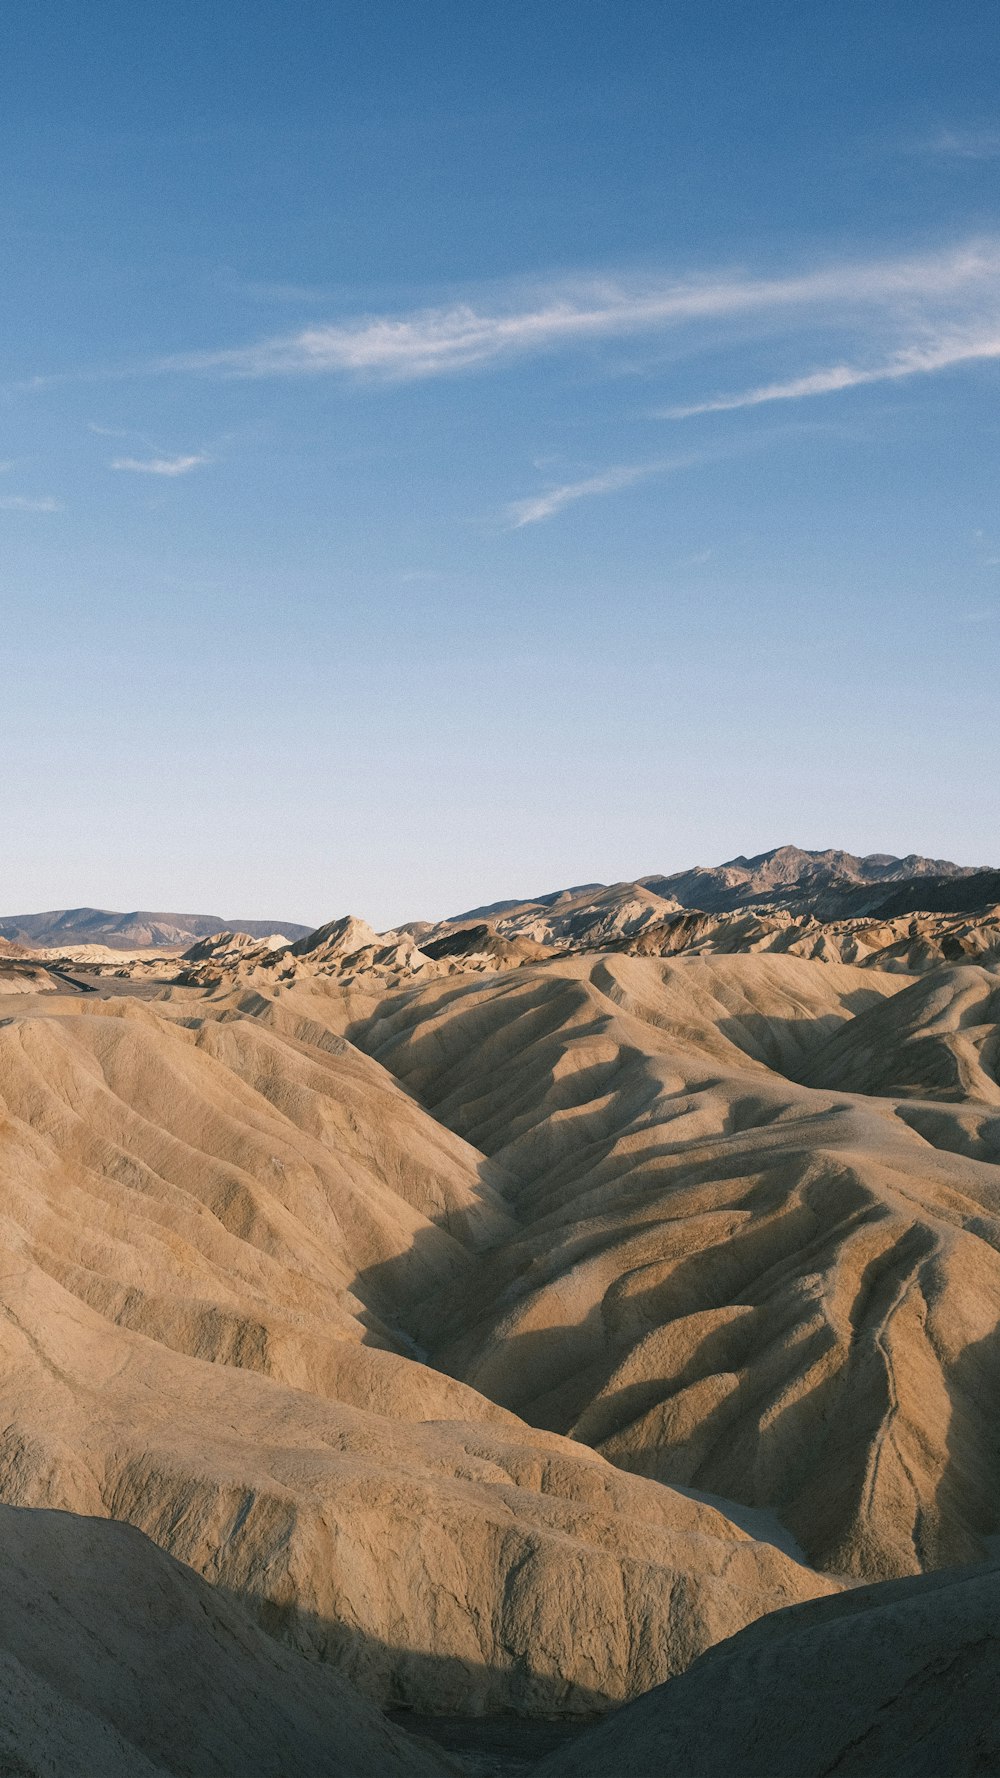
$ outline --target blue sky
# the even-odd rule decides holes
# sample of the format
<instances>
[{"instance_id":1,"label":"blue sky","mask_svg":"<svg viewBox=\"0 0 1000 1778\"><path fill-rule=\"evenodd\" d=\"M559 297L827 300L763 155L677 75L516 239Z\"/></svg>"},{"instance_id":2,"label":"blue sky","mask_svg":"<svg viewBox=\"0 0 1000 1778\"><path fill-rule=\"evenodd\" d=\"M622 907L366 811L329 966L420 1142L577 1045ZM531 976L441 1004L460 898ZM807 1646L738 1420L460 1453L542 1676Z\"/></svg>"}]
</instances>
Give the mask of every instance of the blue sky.
<instances>
[{"instance_id":1,"label":"blue sky","mask_svg":"<svg viewBox=\"0 0 1000 1778\"><path fill-rule=\"evenodd\" d=\"M995 4L784 3L384 0L359 4L13 4L0 20L0 319L1 913L82 902L320 920L352 908L381 924L577 881L612 880L793 842L997 862L1000 617L1000 21Z\"/></svg>"}]
</instances>

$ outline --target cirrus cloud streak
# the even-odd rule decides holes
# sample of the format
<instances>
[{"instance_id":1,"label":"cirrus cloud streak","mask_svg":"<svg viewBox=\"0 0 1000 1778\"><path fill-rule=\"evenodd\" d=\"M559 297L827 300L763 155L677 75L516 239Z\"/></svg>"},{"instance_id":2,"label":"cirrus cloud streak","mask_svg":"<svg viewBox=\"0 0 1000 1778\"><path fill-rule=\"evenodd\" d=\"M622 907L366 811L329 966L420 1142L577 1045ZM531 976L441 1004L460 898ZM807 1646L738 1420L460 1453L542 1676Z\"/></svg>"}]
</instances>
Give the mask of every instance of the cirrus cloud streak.
<instances>
[{"instance_id":1,"label":"cirrus cloud streak","mask_svg":"<svg viewBox=\"0 0 1000 1778\"><path fill-rule=\"evenodd\" d=\"M1000 241L984 240L922 257L833 264L785 277L722 276L638 281L606 280L542 295L527 306L488 307L467 303L424 309L409 314L362 316L268 338L246 346L171 356L148 368L163 372L195 372L247 378L340 374L399 381L438 376L528 355L702 324L718 324L756 315L801 314L838 324L911 319L995 299L1000 273Z\"/></svg>"},{"instance_id":2,"label":"cirrus cloud streak","mask_svg":"<svg viewBox=\"0 0 1000 1778\"><path fill-rule=\"evenodd\" d=\"M172 478L185 475L206 464L211 460L205 453L169 457L159 456L148 459L140 459L133 457L125 457L113 460L110 466L113 470L131 472Z\"/></svg>"},{"instance_id":3,"label":"cirrus cloud streak","mask_svg":"<svg viewBox=\"0 0 1000 1778\"><path fill-rule=\"evenodd\" d=\"M777 401L794 400L842 391L860 386L900 380L981 361L1000 359L1000 333L1000 329L978 338L945 338L929 343L902 349L886 362L873 366L863 366L840 363L792 379L761 385L738 394L718 396L702 402L665 409L660 417L678 420L704 414L729 412Z\"/></svg>"},{"instance_id":4,"label":"cirrus cloud streak","mask_svg":"<svg viewBox=\"0 0 1000 1778\"><path fill-rule=\"evenodd\" d=\"M509 529L516 530L554 518L566 508L580 501L616 493L642 483L706 464L733 454L730 449L704 450L636 463L615 465L577 480L551 487L538 494L509 503L506 510Z\"/></svg>"}]
</instances>

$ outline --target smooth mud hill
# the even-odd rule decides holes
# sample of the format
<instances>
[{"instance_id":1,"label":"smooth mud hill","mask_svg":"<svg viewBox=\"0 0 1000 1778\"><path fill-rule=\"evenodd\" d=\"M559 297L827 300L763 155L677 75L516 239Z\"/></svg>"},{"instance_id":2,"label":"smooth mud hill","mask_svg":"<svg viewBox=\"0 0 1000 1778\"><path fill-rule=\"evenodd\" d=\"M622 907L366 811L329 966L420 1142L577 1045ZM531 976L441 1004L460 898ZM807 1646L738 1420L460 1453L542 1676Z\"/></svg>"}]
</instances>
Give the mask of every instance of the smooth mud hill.
<instances>
[{"instance_id":1,"label":"smooth mud hill","mask_svg":"<svg viewBox=\"0 0 1000 1778\"><path fill-rule=\"evenodd\" d=\"M340 1678L264 1633L227 1598L129 1527L65 1513L0 1508L0 1558L3 1564L4 1608L0 1620L0 1770L12 1778L292 1778L444 1778L453 1768L433 1750L394 1729Z\"/></svg>"},{"instance_id":2,"label":"smooth mud hill","mask_svg":"<svg viewBox=\"0 0 1000 1778\"><path fill-rule=\"evenodd\" d=\"M350 1031L445 1123L492 1156L511 1179L517 1234L484 1251L415 1324L436 1363L529 1421L592 1445L626 1469L776 1512L815 1564L864 1578L884 1578L985 1555L984 1538L999 1529L1000 1439L983 1405L1000 1387L1000 1173L992 1160L963 1153L951 1128L938 1145L916 1102L800 1084L835 1050L842 1057L873 1022L907 1029L907 978L785 958L570 958L488 981L440 981L390 998ZM978 971L974 994L958 983L966 1034L996 1013ZM961 1109L980 1133L993 1109L971 1101Z\"/></svg>"},{"instance_id":3,"label":"smooth mud hill","mask_svg":"<svg viewBox=\"0 0 1000 1778\"><path fill-rule=\"evenodd\" d=\"M504 1172L434 1120L381 1067L310 1016L250 996L259 1016L189 994L159 1006L93 998L0 1006L0 1501L127 1521L222 1589L267 1628L336 1668L372 1698L425 1710L591 1711L649 1688L761 1613L830 1588L773 1544L757 1541L712 1507L616 1468L579 1444L529 1427L470 1387L423 1364L411 1328L476 1270L479 1255L514 1238Z\"/></svg>"},{"instance_id":4,"label":"smooth mud hill","mask_svg":"<svg viewBox=\"0 0 1000 1778\"><path fill-rule=\"evenodd\" d=\"M61 1226L47 1224L56 1276L102 1311L204 1358L224 1355L227 1340L248 1364L265 1325L272 1330L265 1367L280 1376L283 1327L298 1383L312 1351L321 1368L331 1337L397 1345L390 1327L407 1306L461 1271L475 1248L510 1224L483 1157L430 1119L386 1073L338 1038L312 1048L283 1039L255 1020L170 1020L136 1001L82 1002L46 997L46 1002L0 1024L0 1101L10 1117L7 1143L23 1151L17 1172L38 1181L42 1200L22 1200L29 1227L44 1201ZM126 1242L121 1241L121 1196L132 1209Z\"/></svg>"},{"instance_id":5,"label":"smooth mud hill","mask_svg":"<svg viewBox=\"0 0 1000 1778\"><path fill-rule=\"evenodd\" d=\"M1000 1568L989 1566L882 1584L776 1614L710 1651L684 1674L617 1713L536 1768L536 1778L618 1778L623 1771L648 1778L841 1778L991 1778L1000 1768L1000 1720L995 1703L1000 1648Z\"/></svg>"},{"instance_id":6,"label":"smooth mud hill","mask_svg":"<svg viewBox=\"0 0 1000 1778\"><path fill-rule=\"evenodd\" d=\"M815 1052L803 1077L811 1085L898 1098L980 1103L1000 1110L1000 975L980 966L954 967L915 982L889 1004L873 1008Z\"/></svg>"}]
</instances>

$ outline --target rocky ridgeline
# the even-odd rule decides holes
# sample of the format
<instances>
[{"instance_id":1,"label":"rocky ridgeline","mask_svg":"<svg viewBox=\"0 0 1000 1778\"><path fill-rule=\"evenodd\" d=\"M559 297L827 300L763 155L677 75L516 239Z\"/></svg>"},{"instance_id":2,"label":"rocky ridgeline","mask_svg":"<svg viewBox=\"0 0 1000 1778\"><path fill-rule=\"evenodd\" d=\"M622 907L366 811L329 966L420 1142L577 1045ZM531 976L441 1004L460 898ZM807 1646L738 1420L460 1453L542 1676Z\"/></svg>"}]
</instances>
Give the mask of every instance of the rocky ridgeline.
<instances>
[{"instance_id":1,"label":"rocky ridgeline","mask_svg":"<svg viewBox=\"0 0 1000 1778\"><path fill-rule=\"evenodd\" d=\"M579 907L543 918L534 914L402 928L379 934L355 916L344 916L294 944L262 941L244 933L224 932L200 942L180 958L113 965L115 971L196 988L257 977L274 984L325 975L350 984L364 980L380 990L413 980L460 973L495 973L561 956L605 951L652 957L772 953L913 975L962 961L993 965L1000 961L1000 904L978 913L904 913L888 919L857 917L832 922L779 910L738 910L720 913L667 908L634 898L626 887L616 903L606 894L596 908Z\"/></svg>"},{"instance_id":2,"label":"rocky ridgeline","mask_svg":"<svg viewBox=\"0 0 1000 1778\"><path fill-rule=\"evenodd\" d=\"M352 914L339 917L310 932L296 926L270 930L263 924L214 928L204 916L157 916L159 941L150 948L123 951L124 933L151 934L154 916L93 916L92 909L58 917L67 936L98 925L115 932L113 948L95 943L30 948L36 960L139 981L201 988L254 980L273 985L319 976L378 990L444 974L491 974L565 955L621 951L644 956L726 955L768 952L911 974L966 960L992 964L1000 960L1000 874L912 855L902 859L880 854L861 858L840 851L810 852L784 846L755 858L737 858L724 865L609 885L587 884L526 900L495 903L439 922L412 921L380 933ZM0 925L32 932L56 916L29 916ZM29 955L23 942L0 939L0 958ZM195 941L179 954L180 919L199 930Z\"/></svg>"}]
</instances>

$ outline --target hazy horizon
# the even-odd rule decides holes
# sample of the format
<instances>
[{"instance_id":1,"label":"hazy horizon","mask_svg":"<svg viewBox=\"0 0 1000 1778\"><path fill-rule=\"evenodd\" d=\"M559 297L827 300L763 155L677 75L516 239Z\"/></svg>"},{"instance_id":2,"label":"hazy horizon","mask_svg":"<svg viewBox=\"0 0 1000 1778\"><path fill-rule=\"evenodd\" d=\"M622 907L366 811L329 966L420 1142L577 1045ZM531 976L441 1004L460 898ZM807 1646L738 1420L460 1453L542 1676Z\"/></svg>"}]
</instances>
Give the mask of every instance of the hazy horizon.
<instances>
[{"instance_id":1,"label":"hazy horizon","mask_svg":"<svg viewBox=\"0 0 1000 1778\"><path fill-rule=\"evenodd\" d=\"M411 908L397 910L392 920L373 919L369 909L353 906L330 907L318 914L314 911L304 916L289 907L261 909L183 905L146 897L127 904L121 902L67 901L46 906L0 908L0 921L42 913L70 912L85 909L122 915L134 912L196 915L217 914L226 922L282 920L314 929L348 913L367 919L379 930L388 930L394 922L422 919L440 921L498 901L527 902L557 890L584 887L612 886L695 868L715 868L741 860L752 860L761 854L737 851L723 858L694 860L668 868L656 866L601 879L570 875L564 880L531 887L502 888L459 906L454 900L448 905L415 911ZM892 855L904 859L910 856L936 857L938 862L956 864L967 869L995 869L991 859L948 859L932 854L918 854L912 846ZM849 847L832 846L798 849L813 852L839 851L862 857L880 854L885 848L872 848L870 853L859 853ZM764 855L781 847L764 847ZM796 840L782 843L797 846Z\"/></svg>"}]
</instances>

